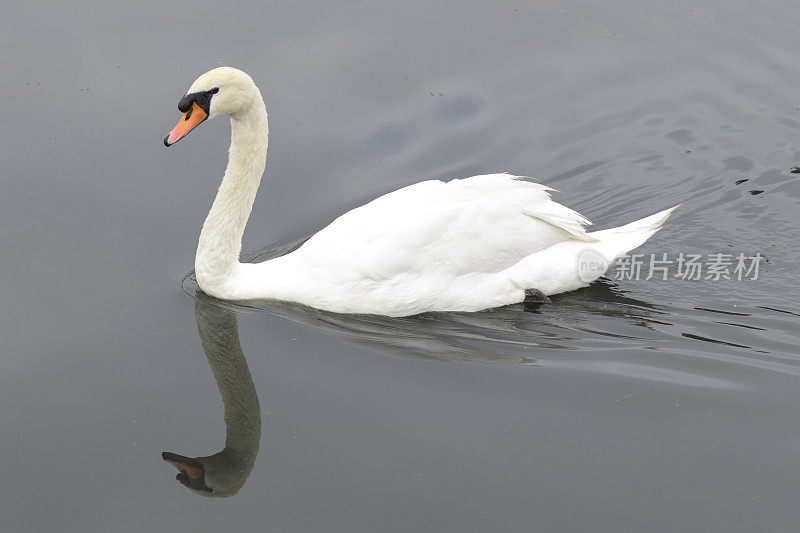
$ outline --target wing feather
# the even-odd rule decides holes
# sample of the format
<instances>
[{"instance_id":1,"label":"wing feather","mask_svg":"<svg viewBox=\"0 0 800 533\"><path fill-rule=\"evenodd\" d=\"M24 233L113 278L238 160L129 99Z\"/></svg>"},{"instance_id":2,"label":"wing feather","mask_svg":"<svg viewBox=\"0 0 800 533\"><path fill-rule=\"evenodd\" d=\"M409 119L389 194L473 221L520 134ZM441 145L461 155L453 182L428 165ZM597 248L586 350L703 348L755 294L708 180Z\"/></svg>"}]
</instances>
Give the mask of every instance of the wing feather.
<instances>
[{"instance_id":1,"label":"wing feather","mask_svg":"<svg viewBox=\"0 0 800 533\"><path fill-rule=\"evenodd\" d=\"M320 262L320 270L340 272L349 279L389 280L414 273L434 277L438 274L449 277L480 272L498 272L511 266L527 255L566 240L594 241L583 228L591 223L578 213L553 201L547 186L508 174L489 174L444 182L436 180L421 182L384 195L341 216L306 242L298 251L310 263Z\"/></svg>"}]
</instances>

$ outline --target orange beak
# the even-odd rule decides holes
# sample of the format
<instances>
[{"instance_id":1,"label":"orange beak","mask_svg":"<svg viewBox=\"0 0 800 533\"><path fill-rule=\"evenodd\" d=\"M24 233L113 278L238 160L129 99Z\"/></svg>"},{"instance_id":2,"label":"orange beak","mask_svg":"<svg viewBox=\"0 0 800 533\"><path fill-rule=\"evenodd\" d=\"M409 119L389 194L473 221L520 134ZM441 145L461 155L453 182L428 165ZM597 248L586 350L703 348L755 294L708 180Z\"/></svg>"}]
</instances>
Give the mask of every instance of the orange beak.
<instances>
[{"instance_id":1,"label":"orange beak","mask_svg":"<svg viewBox=\"0 0 800 533\"><path fill-rule=\"evenodd\" d=\"M182 117L170 133L165 136L164 141L165 146L169 147L174 144L189 133L193 129L208 118L208 114L194 101L191 108Z\"/></svg>"}]
</instances>

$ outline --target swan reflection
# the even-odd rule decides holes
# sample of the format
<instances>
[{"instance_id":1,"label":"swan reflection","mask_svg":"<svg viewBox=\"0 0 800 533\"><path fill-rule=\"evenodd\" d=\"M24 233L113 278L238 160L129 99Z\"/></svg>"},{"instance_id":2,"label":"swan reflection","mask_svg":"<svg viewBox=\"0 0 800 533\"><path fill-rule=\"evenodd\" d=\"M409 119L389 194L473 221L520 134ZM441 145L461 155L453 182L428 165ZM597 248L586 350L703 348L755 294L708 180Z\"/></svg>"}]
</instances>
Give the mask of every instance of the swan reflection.
<instances>
[{"instance_id":1,"label":"swan reflection","mask_svg":"<svg viewBox=\"0 0 800 533\"><path fill-rule=\"evenodd\" d=\"M220 392L225 410L226 441L224 450L209 456L189 457L166 451L161 456L178 469L177 480L200 496L227 497L236 494L242 488L252 469L259 449L261 425L258 397L239 340L236 313L249 312L275 316L310 329L336 335L342 342L376 354L406 358L511 365L536 365L537 361L533 355L549 348L574 353L581 350L596 351L599 342L624 342L651 333L652 324L664 324L654 318L664 313L648 303L628 298L612 282L600 281L585 289L557 297L557 305L525 309L522 304L475 313L433 313L401 318L392 318L375 315L350 315L331 313L295 304L268 301L228 302L211 297L198 290L192 274L184 279L183 288L196 299L195 314L202 345ZM300 244L303 240L288 238L271 245L252 259L272 255L281 255ZM623 317L630 326L622 335L616 319ZM617 334L605 329L606 319L616 324Z\"/></svg>"},{"instance_id":2,"label":"swan reflection","mask_svg":"<svg viewBox=\"0 0 800 533\"><path fill-rule=\"evenodd\" d=\"M208 456L189 457L170 452L164 452L161 457L179 470L176 479L195 493L210 497L228 497L237 493L245 483L254 465L259 449L261 434L260 406L257 394L239 339L236 316L233 311L215 305L202 298L197 298L195 308L197 325L203 348L218 387L224 406L226 437L224 450Z\"/></svg>"}]
</instances>

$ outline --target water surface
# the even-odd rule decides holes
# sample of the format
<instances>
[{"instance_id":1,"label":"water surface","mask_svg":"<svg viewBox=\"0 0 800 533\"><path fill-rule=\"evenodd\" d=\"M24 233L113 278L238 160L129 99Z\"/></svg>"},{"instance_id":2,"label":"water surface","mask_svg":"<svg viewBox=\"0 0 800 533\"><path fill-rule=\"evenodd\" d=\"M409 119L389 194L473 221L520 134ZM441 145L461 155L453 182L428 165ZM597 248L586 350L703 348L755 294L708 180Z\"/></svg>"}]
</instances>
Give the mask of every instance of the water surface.
<instances>
[{"instance_id":1,"label":"water surface","mask_svg":"<svg viewBox=\"0 0 800 533\"><path fill-rule=\"evenodd\" d=\"M226 529L241 531L793 531L800 518L800 368L796 274L800 175L789 170L800 163L800 14L786 2L710 2L655 6L632 1L594 2L242 3L228 6L198 0L166 3L87 3L81 8L18 1L3 8L0 147L1 351L0 364L0 524L4 531L157 531ZM284 253L341 213L388 191L417 181L503 171L535 177L560 191L555 197L605 229L681 203L665 228L639 250L642 254L760 254L765 257L757 280L605 279L532 311L516 306L472 314L429 314L399 319L341 316L278 303L226 304L197 293L190 271L199 230L224 170L228 136L225 120L211 121L169 151L160 141L178 118L177 102L197 75L222 63L245 69L260 86L270 113L271 142L266 175L245 236L245 257L252 260ZM225 453L206 476L220 498L204 498L183 487L160 455L165 451L192 458Z\"/></svg>"}]
</instances>

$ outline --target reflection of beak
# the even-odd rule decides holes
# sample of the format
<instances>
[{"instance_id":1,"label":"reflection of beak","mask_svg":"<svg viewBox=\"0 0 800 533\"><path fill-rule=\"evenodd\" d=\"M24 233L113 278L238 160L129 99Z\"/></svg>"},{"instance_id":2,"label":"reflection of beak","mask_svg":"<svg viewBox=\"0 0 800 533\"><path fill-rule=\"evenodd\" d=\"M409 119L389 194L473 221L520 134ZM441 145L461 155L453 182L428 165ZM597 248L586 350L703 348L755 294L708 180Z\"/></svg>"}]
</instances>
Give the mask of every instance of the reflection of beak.
<instances>
[{"instance_id":1,"label":"reflection of beak","mask_svg":"<svg viewBox=\"0 0 800 533\"><path fill-rule=\"evenodd\" d=\"M194 459L169 452L162 452L162 459L171 464L190 481L194 481L200 478L204 475L204 469L202 464L198 461Z\"/></svg>"},{"instance_id":2,"label":"reflection of beak","mask_svg":"<svg viewBox=\"0 0 800 533\"><path fill-rule=\"evenodd\" d=\"M208 118L208 114L194 101L191 107L183 116L173 130L164 137L164 144L168 147L175 143L188 134L193 129Z\"/></svg>"},{"instance_id":3,"label":"reflection of beak","mask_svg":"<svg viewBox=\"0 0 800 533\"><path fill-rule=\"evenodd\" d=\"M179 472L176 477L179 482L190 489L214 495L215 491L206 485L205 478L205 469L202 463L196 459L180 455L170 452L163 452L162 455L163 460L173 465Z\"/></svg>"}]
</instances>

